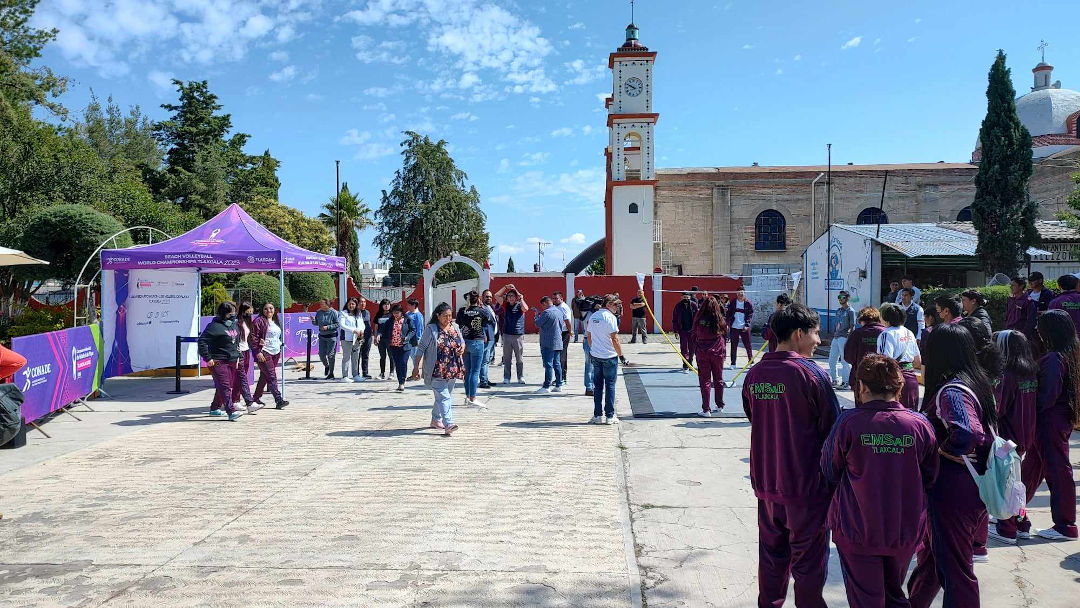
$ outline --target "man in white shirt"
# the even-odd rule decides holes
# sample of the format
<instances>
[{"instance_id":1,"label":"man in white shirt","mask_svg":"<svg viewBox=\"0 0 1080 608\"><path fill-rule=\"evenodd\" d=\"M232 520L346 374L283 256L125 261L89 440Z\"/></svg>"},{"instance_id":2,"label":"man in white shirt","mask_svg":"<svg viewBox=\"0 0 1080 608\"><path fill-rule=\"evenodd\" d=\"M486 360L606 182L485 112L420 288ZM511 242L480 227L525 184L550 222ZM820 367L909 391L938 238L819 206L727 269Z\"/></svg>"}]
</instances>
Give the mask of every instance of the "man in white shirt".
<instances>
[{"instance_id":1,"label":"man in white shirt","mask_svg":"<svg viewBox=\"0 0 1080 608\"><path fill-rule=\"evenodd\" d=\"M565 380L567 376L567 355L568 345L572 338L572 327L573 313L571 308L564 298L564 294L560 291L554 291L552 297L552 301L553 305L558 307L565 317L565 326L562 332L562 336L563 348L560 355L561 359L562 378Z\"/></svg>"},{"instance_id":2,"label":"man in white shirt","mask_svg":"<svg viewBox=\"0 0 1080 608\"><path fill-rule=\"evenodd\" d=\"M924 311L920 305L914 302L914 288L902 288L901 293L902 298L900 304L905 312L905 317L904 326L915 335L916 339L921 339L921 335L925 327L925 322Z\"/></svg>"},{"instance_id":3,"label":"man in white shirt","mask_svg":"<svg viewBox=\"0 0 1080 608\"><path fill-rule=\"evenodd\" d=\"M590 316L586 329L586 337L593 366L594 402L594 415L590 421L591 424L612 424L617 421L615 413L615 389L619 362L622 355L621 346L617 337L619 328L615 313L621 303L613 294L604 297L603 307Z\"/></svg>"},{"instance_id":4,"label":"man in white shirt","mask_svg":"<svg viewBox=\"0 0 1080 608\"><path fill-rule=\"evenodd\" d=\"M921 294L921 290L914 286L913 279L911 276L904 276L902 279L902 287L896 295L893 303L902 304L902 298L904 289L912 289L914 293L913 297L913 301L918 302L920 301Z\"/></svg>"}]
</instances>

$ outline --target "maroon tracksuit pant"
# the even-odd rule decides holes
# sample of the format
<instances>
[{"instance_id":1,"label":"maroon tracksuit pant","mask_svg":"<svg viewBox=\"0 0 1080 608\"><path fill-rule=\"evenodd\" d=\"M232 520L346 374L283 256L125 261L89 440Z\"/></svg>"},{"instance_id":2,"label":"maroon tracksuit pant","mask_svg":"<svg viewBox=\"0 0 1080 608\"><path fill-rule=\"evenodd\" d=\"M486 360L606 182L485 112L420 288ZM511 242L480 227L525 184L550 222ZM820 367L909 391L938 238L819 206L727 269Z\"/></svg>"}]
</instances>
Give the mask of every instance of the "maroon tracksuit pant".
<instances>
[{"instance_id":1,"label":"maroon tracksuit pant","mask_svg":"<svg viewBox=\"0 0 1080 608\"><path fill-rule=\"evenodd\" d=\"M276 402L281 402L282 399L277 380L277 369L280 362L281 354L271 355L267 353L263 352L265 360L260 362L256 359L260 371L260 375L253 398L258 401L264 393L264 389L268 387Z\"/></svg>"},{"instance_id":2,"label":"maroon tracksuit pant","mask_svg":"<svg viewBox=\"0 0 1080 608\"><path fill-rule=\"evenodd\" d=\"M1035 446L1026 452L1022 467L1022 479L1027 489L1027 501L1032 500L1039 486L1045 480L1050 493L1050 503L1053 527L1060 533L1073 538L1077 538L1076 513L1077 494L1073 476L1073 470L1069 457L1069 443L1072 427L1066 413L1057 408L1043 410L1037 414Z\"/></svg>"},{"instance_id":3,"label":"maroon tracksuit pant","mask_svg":"<svg viewBox=\"0 0 1080 608\"><path fill-rule=\"evenodd\" d=\"M219 409L223 407L229 415L235 411L232 398L234 387L237 381L237 361L215 360L214 365L209 368L215 384L215 394L210 409Z\"/></svg>"},{"instance_id":4,"label":"maroon tracksuit pant","mask_svg":"<svg viewBox=\"0 0 1080 608\"><path fill-rule=\"evenodd\" d=\"M919 386L918 379L913 369L903 369L902 373L904 380L903 390L899 398L900 403L906 408L913 411L919 411Z\"/></svg>"},{"instance_id":5,"label":"maroon tracksuit pant","mask_svg":"<svg viewBox=\"0 0 1080 608\"><path fill-rule=\"evenodd\" d=\"M250 350L241 351L241 355L237 362L237 374L232 393L232 399L234 403L239 402L242 397L246 405L250 405L253 401L250 389L250 383L248 375L251 368L252 358Z\"/></svg>"},{"instance_id":6,"label":"maroon tracksuit pant","mask_svg":"<svg viewBox=\"0 0 1080 608\"><path fill-rule=\"evenodd\" d=\"M794 577L795 604L800 608L826 608L822 593L827 577L829 534L826 519L829 501L808 505L790 506L758 499L759 552L758 582L759 586L758 608L780 608L785 601L789 578Z\"/></svg>"},{"instance_id":7,"label":"maroon tracksuit pant","mask_svg":"<svg viewBox=\"0 0 1080 608\"><path fill-rule=\"evenodd\" d=\"M848 600L850 608L892 608L907 607L908 603L903 587L912 555L915 553L915 547L901 549L896 555L868 555L849 553L842 549L838 550Z\"/></svg>"},{"instance_id":8,"label":"maroon tracksuit pant","mask_svg":"<svg viewBox=\"0 0 1080 608\"><path fill-rule=\"evenodd\" d=\"M738 346L741 339L745 348L748 362L753 356L751 346L750 328L740 330L736 329L730 329L731 339L730 343L731 353L731 364L735 365L736 361Z\"/></svg>"},{"instance_id":9,"label":"maroon tracksuit pant","mask_svg":"<svg viewBox=\"0 0 1080 608\"><path fill-rule=\"evenodd\" d=\"M716 410L724 410L724 388L723 371L725 356L725 352L723 348L717 349L697 349L697 365L699 385L702 398L702 412L710 411L711 403L715 403Z\"/></svg>"},{"instance_id":10,"label":"maroon tracksuit pant","mask_svg":"<svg viewBox=\"0 0 1080 608\"><path fill-rule=\"evenodd\" d=\"M695 346L693 336L691 331L687 330L688 331L679 331L678 334L681 356L692 365L694 361ZM686 363L684 363L682 368L687 369Z\"/></svg>"},{"instance_id":11,"label":"maroon tracksuit pant","mask_svg":"<svg viewBox=\"0 0 1080 608\"><path fill-rule=\"evenodd\" d=\"M966 608L979 606L979 588L973 565L972 554L976 528L981 524L985 510L974 481L964 464L941 458L938 478L929 491L927 514L927 531L917 553L917 564L907 584L911 608L929 608L939 590L944 589L943 608Z\"/></svg>"}]
</instances>

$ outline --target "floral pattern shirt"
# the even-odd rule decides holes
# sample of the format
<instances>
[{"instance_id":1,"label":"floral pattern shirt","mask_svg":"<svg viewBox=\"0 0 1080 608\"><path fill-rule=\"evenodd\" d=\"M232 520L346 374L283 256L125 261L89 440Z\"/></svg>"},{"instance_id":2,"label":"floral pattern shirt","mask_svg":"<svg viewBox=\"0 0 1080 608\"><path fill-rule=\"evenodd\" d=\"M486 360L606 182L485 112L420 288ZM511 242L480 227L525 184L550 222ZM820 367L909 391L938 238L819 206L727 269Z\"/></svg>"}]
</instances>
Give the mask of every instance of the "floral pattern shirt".
<instances>
[{"instance_id":1,"label":"floral pattern shirt","mask_svg":"<svg viewBox=\"0 0 1080 608\"><path fill-rule=\"evenodd\" d=\"M464 378L464 363L462 354L458 350L458 332L451 327L438 332L437 345L437 359L433 374L435 378L460 380Z\"/></svg>"},{"instance_id":2,"label":"floral pattern shirt","mask_svg":"<svg viewBox=\"0 0 1080 608\"><path fill-rule=\"evenodd\" d=\"M403 345L402 338L402 334L404 321L404 317L396 321L391 321L393 324L391 338L389 345L393 347L399 347Z\"/></svg>"}]
</instances>

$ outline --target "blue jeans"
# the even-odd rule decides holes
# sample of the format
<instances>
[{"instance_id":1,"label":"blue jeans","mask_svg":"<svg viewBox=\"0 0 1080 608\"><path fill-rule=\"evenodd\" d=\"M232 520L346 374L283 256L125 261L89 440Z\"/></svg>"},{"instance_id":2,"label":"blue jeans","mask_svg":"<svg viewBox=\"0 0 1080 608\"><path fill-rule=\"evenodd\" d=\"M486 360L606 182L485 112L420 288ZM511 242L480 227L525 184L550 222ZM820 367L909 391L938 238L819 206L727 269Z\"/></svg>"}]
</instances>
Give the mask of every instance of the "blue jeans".
<instances>
[{"instance_id":1,"label":"blue jeans","mask_svg":"<svg viewBox=\"0 0 1080 608\"><path fill-rule=\"evenodd\" d=\"M436 422L442 421L446 426L453 424L452 393L456 383L456 379L451 379L433 378L431 385L434 395L434 403L432 411L432 420Z\"/></svg>"},{"instance_id":2,"label":"blue jeans","mask_svg":"<svg viewBox=\"0 0 1080 608\"><path fill-rule=\"evenodd\" d=\"M584 372L584 382L586 390L594 390L593 373L594 367L587 339L583 340L582 344L585 355Z\"/></svg>"},{"instance_id":3,"label":"blue jeans","mask_svg":"<svg viewBox=\"0 0 1080 608\"><path fill-rule=\"evenodd\" d=\"M593 382L595 386L594 397L594 418L603 415L610 418L615 416L615 390L619 360L616 356L609 359L592 358L593 372Z\"/></svg>"},{"instance_id":4,"label":"blue jeans","mask_svg":"<svg viewBox=\"0 0 1080 608\"><path fill-rule=\"evenodd\" d=\"M829 359L829 371L830 379L835 383L847 383L850 372L850 365L844 360L843 355L847 338L834 338L830 344ZM841 365L841 376L837 376L836 368L838 360Z\"/></svg>"},{"instance_id":5,"label":"blue jeans","mask_svg":"<svg viewBox=\"0 0 1080 608\"><path fill-rule=\"evenodd\" d=\"M482 384L489 383L488 370L490 363L494 353L495 345L495 340L489 340L486 344L483 354L483 360L481 363L479 381Z\"/></svg>"},{"instance_id":6,"label":"blue jeans","mask_svg":"<svg viewBox=\"0 0 1080 608\"><path fill-rule=\"evenodd\" d=\"M562 374L560 356L560 350L549 348L541 347L541 355L544 368L545 376L543 387L546 388L552 386L552 378L554 373L554 386L559 387L562 385Z\"/></svg>"},{"instance_id":7,"label":"blue jeans","mask_svg":"<svg viewBox=\"0 0 1080 608\"><path fill-rule=\"evenodd\" d=\"M484 365L485 345L483 339L465 340L466 350L464 355L465 371L465 394L470 399L476 396L481 370Z\"/></svg>"}]
</instances>

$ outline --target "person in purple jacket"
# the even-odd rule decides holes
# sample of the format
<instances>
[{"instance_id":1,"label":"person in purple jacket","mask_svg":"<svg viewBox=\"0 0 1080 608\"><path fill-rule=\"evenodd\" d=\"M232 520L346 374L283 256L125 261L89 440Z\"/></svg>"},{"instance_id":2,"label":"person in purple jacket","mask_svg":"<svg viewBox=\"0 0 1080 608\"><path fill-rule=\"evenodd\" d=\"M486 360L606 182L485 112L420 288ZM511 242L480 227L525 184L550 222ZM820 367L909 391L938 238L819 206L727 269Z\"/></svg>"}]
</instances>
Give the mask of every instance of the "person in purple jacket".
<instances>
[{"instance_id":1,"label":"person in purple jacket","mask_svg":"<svg viewBox=\"0 0 1080 608\"><path fill-rule=\"evenodd\" d=\"M768 347L767 352L775 352L778 347L778 342L774 333L771 329L772 318L776 311L778 311L790 305L793 302L788 294L782 293L776 298L774 311L768 316L766 321L762 328L761 337L768 342Z\"/></svg>"},{"instance_id":2,"label":"person in purple jacket","mask_svg":"<svg viewBox=\"0 0 1080 608\"><path fill-rule=\"evenodd\" d=\"M1072 320L1074 327L1075 333L1080 334L1080 294L1076 291L1078 280L1075 276L1066 274L1058 278L1058 285L1061 290L1061 294L1050 302L1048 306L1048 310L1064 310Z\"/></svg>"},{"instance_id":3,"label":"person in purple jacket","mask_svg":"<svg viewBox=\"0 0 1080 608\"><path fill-rule=\"evenodd\" d=\"M1006 329L1021 331L1030 339L1034 336L1038 305L1035 301L1029 298L1025 292L1027 282L1025 278L1017 276L1012 278L1010 283L1011 295L1006 301Z\"/></svg>"},{"instance_id":4,"label":"person in purple jacket","mask_svg":"<svg viewBox=\"0 0 1080 608\"><path fill-rule=\"evenodd\" d=\"M1057 295L1054 291L1044 286L1044 275L1040 272L1036 271L1031 273L1028 277L1029 288L1026 292L1027 297L1036 302L1037 308L1037 312L1041 314L1047 310L1049 304Z\"/></svg>"},{"instance_id":5,"label":"person in purple jacket","mask_svg":"<svg viewBox=\"0 0 1080 608\"><path fill-rule=\"evenodd\" d=\"M1027 454L1022 466L1028 501L1032 499L1037 489L1044 479L1050 492L1050 504L1054 527L1040 530L1038 536L1051 540L1077 539L1076 512L1077 495L1069 451L1070 436L1078 421L1078 397L1080 393L1080 348L1075 333L1069 331L1071 322L1065 312L1053 309L1052 304L1050 310L1039 317L1037 329L1049 352L1040 358L1038 365L1038 389L1036 400L1035 445Z\"/></svg>"},{"instance_id":6,"label":"person in purple jacket","mask_svg":"<svg viewBox=\"0 0 1080 608\"><path fill-rule=\"evenodd\" d=\"M725 356L727 328L726 322L716 299L707 296L702 303L694 321L692 338L696 351L699 386L702 398L702 410L698 415L702 417L711 417L713 413L721 413L724 407L723 395L724 391L723 371Z\"/></svg>"},{"instance_id":7,"label":"person in purple jacket","mask_svg":"<svg viewBox=\"0 0 1080 608\"><path fill-rule=\"evenodd\" d=\"M739 340L743 341L749 365L753 363L753 352L751 346L751 326L753 315L753 304L746 297L745 291L741 290L736 293L736 298L729 302L726 309L726 322L730 329L731 369L735 369Z\"/></svg>"},{"instance_id":8,"label":"person in purple jacket","mask_svg":"<svg viewBox=\"0 0 1080 608\"><path fill-rule=\"evenodd\" d=\"M822 592L827 576L829 535L825 522L832 491L819 466L822 448L840 411L838 402L827 372L810 358L820 342L818 315L802 304L796 303L773 314L772 328L779 341L779 351L767 354L746 374L742 396L744 410L751 425L750 462L751 485L758 500L759 561L758 574L758 606L782 606L786 596L789 578L794 577L795 603L801 608L825 608Z\"/></svg>"},{"instance_id":9,"label":"person in purple jacket","mask_svg":"<svg viewBox=\"0 0 1080 608\"><path fill-rule=\"evenodd\" d=\"M860 326L853 330L845 345L844 356L846 362L850 364L848 383L853 393L855 404L859 403L859 393L858 380L854 372L858 367L863 357L877 351L878 338L885 330L879 309L869 306L860 310L856 320Z\"/></svg>"},{"instance_id":10,"label":"person in purple jacket","mask_svg":"<svg viewBox=\"0 0 1080 608\"><path fill-rule=\"evenodd\" d=\"M985 429L997 422L992 384L976 358L974 342L968 329L955 324L942 324L930 334L925 355L925 388L922 411L931 422L938 440L939 472L937 480L929 492L927 511L928 525L917 553L917 565L907 584L911 608L929 608L939 590L944 590L943 608L979 607L979 585L973 569L972 551L977 529L985 514L985 507L979 496L978 489L962 458L969 457L977 471L984 471L992 437Z\"/></svg>"},{"instance_id":11,"label":"person in purple jacket","mask_svg":"<svg viewBox=\"0 0 1080 608\"><path fill-rule=\"evenodd\" d=\"M861 403L854 409L841 413L822 451L820 466L829 482L837 485L828 514L828 524L839 553L849 605L854 608L894 606L906 603L903 586L911 559L920 541L925 524L926 496L938 473L937 441L933 428L924 415L906 408L897 400L906 382L895 359L879 354L871 354L862 359L855 373L860 381Z\"/></svg>"},{"instance_id":12,"label":"person in purple jacket","mask_svg":"<svg viewBox=\"0 0 1080 608\"><path fill-rule=\"evenodd\" d=\"M1017 453L1023 456L1033 448L1035 438L1036 394L1038 389L1037 372L1038 368L1030 342L1022 332L1015 330L1006 330L994 333L994 339L1003 360L1003 370L1000 380L995 387L995 396L997 407L999 437L1015 442ZM1030 522L1024 513L1005 520L998 520L988 531L992 537L1007 544L1016 544L1018 537L1029 538ZM1033 480L1023 479L1027 484Z\"/></svg>"}]
</instances>

